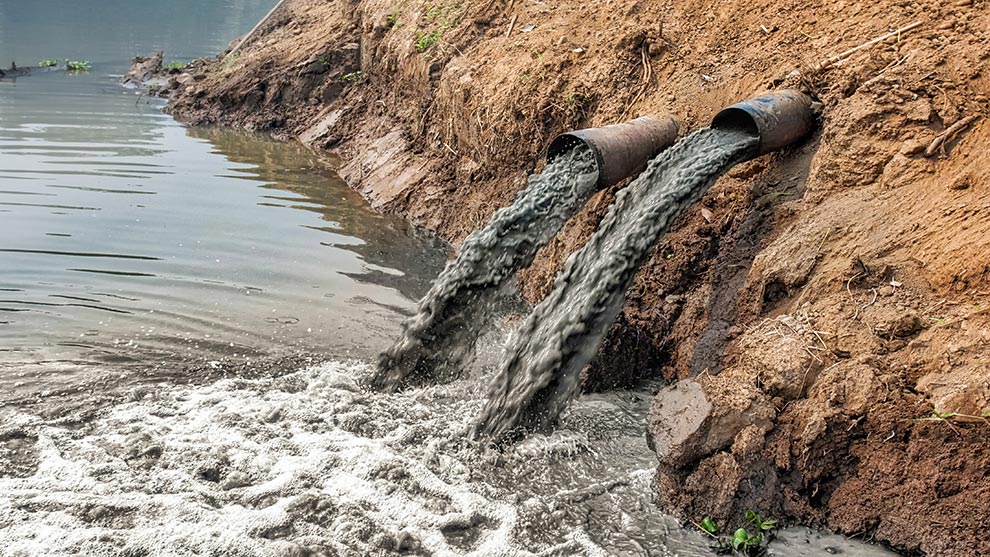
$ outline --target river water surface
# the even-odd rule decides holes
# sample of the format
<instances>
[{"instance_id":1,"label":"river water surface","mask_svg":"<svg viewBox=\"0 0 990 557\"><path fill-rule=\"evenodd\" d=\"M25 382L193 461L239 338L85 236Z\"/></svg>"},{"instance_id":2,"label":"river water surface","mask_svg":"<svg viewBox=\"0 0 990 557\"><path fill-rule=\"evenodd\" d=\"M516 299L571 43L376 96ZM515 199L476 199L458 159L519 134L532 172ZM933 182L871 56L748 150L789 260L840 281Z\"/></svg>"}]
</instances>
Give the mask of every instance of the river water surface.
<instances>
[{"instance_id":1,"label":"river water surface","mask_svg":"<svg viewBox=\"0 0 990 557\"><path fill-rule=\"evenodd\" d=\"M27 66L49 58L91 60L92 71L80 74L42 73L0 82L0 363L60 362L68 368L96 363L179 358L208 361L297 352L365 357L378 352L395 332L400 317L424 291L446 258L439 244L396 219L376 214L320 161L303 148L241 133L183 127L161 112L161 107L116 84L132 55L165 49L173 61L214 54L271 8L267 1L77 2L50 0L31 2L0 0L0 58ZM21 388L45 387L45 380L21 376Z\"/></svg>"},{"instance_id":2,"label":"river water surface","mask_svg":"<svg viewBox=\"0 0 990 557\"><path fill-rule=\"evenodd\" d=\"M0 65L28 66L49 58L91 60L93 69L82 74L42 73L0 82L0 556L73 555L183 556L190 555L564 555L711 556L706 538L666 517L653 502L655 459L646 446L642 429L652 389L581 397L552 436L532 436L503 451L477 445L464 434L481 410L487 378L475 376L386 395L363 387L374 371L367 364L399 334L399 325L446 261L447 247L394 218L377 215L320 160L301 147L241 133L185 127L161 112L161 105L116 84L132 56L165 49L168 61L213 55L254 25L275 0L70 1L66 0L0 0ZM881 555L885 552L835 537L793 528L772 551L780 555Z\"/></svg>"}]
</instances>

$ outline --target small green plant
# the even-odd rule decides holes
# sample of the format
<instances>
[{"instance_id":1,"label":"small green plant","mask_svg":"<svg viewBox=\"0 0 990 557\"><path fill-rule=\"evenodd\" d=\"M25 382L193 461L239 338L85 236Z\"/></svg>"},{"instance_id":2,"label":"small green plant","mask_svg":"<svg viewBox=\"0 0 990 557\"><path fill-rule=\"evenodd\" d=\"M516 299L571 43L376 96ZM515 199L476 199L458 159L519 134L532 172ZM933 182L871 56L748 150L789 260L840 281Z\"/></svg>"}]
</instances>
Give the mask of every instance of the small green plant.
<instances>
[{"instance_id":1,"label":"small green plant","mask_svg":"<svg viewBox=\"0 0 990 557\"><path fill-rule=\"evenodd\" d=\"M435 45L439 40L441 33L439 29L435 29L430 32L419 32L417 36L417 40L415 44L416 49L421 52L425 52Z\"/></svg>"},{"instance_id":2,"label":"small green plant","mask_svg":"<svg viewBox=\"0 0 990 557\"><path fill-rule=\"evenodd\" d=\"M390 28L394 27L398 22L398 14L394 12L386 15L386 27Z\"/></svg>"},{"instance_id":3,"label":"small green plant","mask_svg":"<svg viewBox=\"0 0 990 557\"><path fill-rule=\"evenodd\" d=\"M984 412L979 415L966 414L955 412L942 412L933 408L929 416L909 419L910 421L917 422L938 422L942 423L952 430L958 436L962 436L961 431L956 427L955 423L966 422L982 422L983 424L990 425L990 412Z\"/></svg>"},{"instance_id":4,"label":"small green plant","mask_svg":"<svg viewBox=\"0 0 990 557\"><path fill-rule=\"evenodd\" d=\"M718 554L725 555L730 554L745 557L758 557L766 554L767 545L772 538L778 524L776 520L764 519L757 513L749 511L745 513L745 526L734 531L731 536L722 533L720 528L709 516L695 525L714 540L712 547Z\"/></svg>"},{"instance_id":5,"label":"small green plant","mask_svg":"<svg viewBox=\"0 0 990 557\"><path fill-rule=\"evenodd\" d=\"M38 66L42 68L50 68L55 67L59 64L57 59L47 59L39 62Z\"/></svg>"},{"instance_id":6,"label":"small green plant","mask_svg":"<svg viewBox=\"0 0 990 557\"><path fill-rule=\"evenodd\" d=\"M91 68L91 61L66 60L65 62L66 70L70 72L88 72Z\"/></svg>"},{"instance_id":7,"label":"small green plant","mask_svg":"<svg viewBox=\"0 0 990 557\"><path fill-rule=\"evenodd\" d=\"M764 554L772 532L777 528L777 521L769 519L765 520L758 514L752 511L747 511L745 515L747 526L753 529L752 533L746 528L740 528L735 531L732 537L732 548L736 551L748 556L760 555Z\"/></svg>"},{"instance_id":8,"label":"small green plant","mask_svg":"<svg viewBox=\"0 0 990 557\"><path fill-rule=\"evenodd\" d=\"M586 104L591 102L591 97L585 94L577 92L569 92L565 97L565 102L570 106Z\"/></svg>"},{"instance_id":9,"label":"small green plant","mask_svg":"<svg viewBox=\"0 0 990 557\"><path fill-rule=\"evenodd\" d=\"M185 67L185 63L181 61L172 61L165 64L164 68L168 70L181 70Z\"/></svg>"},{"instance_id":10,"label":"small green plant","mask_svg":"<svg viewBox=\"0 0 990 557\"><path fill-rule=\"evenodd\" d=\"M425 3L422 21L429 24L432 29L417 31L416 44L416 49L421 52L426 52L438 43L443 33L448 30L455 27L460 21L462 17L462 6L463 2L455 0L449 0L439 3Z\"/></svg>"},{"instance_id":11,"label":"small green plant","mask_svg":"<svg viewBox=\"0 0 990 557\"><path fill-rule=\"evenodd\" d=\"M235 53L228 55L223 59L224 69L229 70L236 64L240 57L240 53Z\"/></svg>"},{"instance_id":12,"label":"small green plant","mask_svg":"<svg viewBox=\"0 0 990 557\"><path fill-rule=\"evenodd\" d=\"M355 83L362 82L367 79L367 76L360 71L356 71L342 75L341 79L346 82Z\"/></svg>"}]
</instances>

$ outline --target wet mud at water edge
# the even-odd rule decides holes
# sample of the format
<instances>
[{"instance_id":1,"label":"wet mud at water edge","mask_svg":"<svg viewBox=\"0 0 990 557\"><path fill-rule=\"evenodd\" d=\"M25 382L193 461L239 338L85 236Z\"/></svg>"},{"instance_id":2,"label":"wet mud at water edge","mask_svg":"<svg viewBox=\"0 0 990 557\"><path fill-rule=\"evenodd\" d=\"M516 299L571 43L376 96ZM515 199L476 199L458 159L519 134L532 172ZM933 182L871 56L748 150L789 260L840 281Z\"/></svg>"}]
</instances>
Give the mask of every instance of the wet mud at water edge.
<instances>
[{"instance_id":1,"label":"wet mud at water edge","mask_svg":"<svg viewBox=\"0 0 990 557\"><path fill-rule=\"evenodd\" d=\"M420 302L416 313L404 324L402 337L381 356L378 372L373 381L376 386L394 389L405 383L444 380L458 374L471 357L478 339L491 327L493 308L500 290L509 289L517 271L530 265L538 252L584 204L595 191L599 176L593 153L587 145L580 145L561 155L547 165L543 172L529 176L529 185L519 193L512 205L496 211L489 223L466 239L456 259L450 262Z\"/></svg>"}]
</instances>

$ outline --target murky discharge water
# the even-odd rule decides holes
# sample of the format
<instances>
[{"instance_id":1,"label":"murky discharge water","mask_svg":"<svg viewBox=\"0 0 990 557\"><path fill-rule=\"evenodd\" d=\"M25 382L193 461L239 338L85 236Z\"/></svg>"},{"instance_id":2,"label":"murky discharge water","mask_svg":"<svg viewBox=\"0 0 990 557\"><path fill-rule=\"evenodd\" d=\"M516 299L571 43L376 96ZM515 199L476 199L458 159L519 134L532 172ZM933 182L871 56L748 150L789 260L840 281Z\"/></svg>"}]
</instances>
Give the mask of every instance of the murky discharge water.
<instances>
[{"instance_id":1,"label":"murky discharge water","mask_svg":"<svg viewBox=\"0 0 990 557\"><path fill-rule=\"evenodd\" d=\"M464 380L389 394L365 391L362 386L373 371L366 363L330 363L273 378L225 380L211 385L134 392L133 401L113 406L94 419L80 424L53 423L24 412L5 414L0 438L0 554L5 557L62 556L367 556L433 555L438 556L711 556L707 539L662 515L652 501L655 460L643 441L642 424L650 396L627 392L581 397L553 435L534 435L504 453L465 441L462 433L483 404L474 382ZM883 551L798 529L786 532L774 555L887 555Z\"/></svg>"},{"instance_id":2,"label":"murky discharge water","mask_svg":"<svg viewBox=\"0 0 990 557\"><path fill-rule=\"evenodd\" d=\"M756 147L758 138L740 132L705 128L682 140L653 160L641 175L623 190L591 239L568 259L552 293L535 308L512 338L491 390L491 397L475 430L487 436L502 438L517 429L550 429L578 390L580 370L589 362L624 303L626 291L635 274L658 240L683 210L698 200L717 178Z\"/></svg>"},{"instance_id":3,"label":"murky discharge water","mask_svg":"<svg viewBox=\"0 0 990 557\"><path fill-rule=\"evenodd\" d=\"M382 357L373 384L394 390L404 382L420 383L426 380L442 380L458 373L471 355L478 340L491 324L492 306L499 291L509 283L517 271L531 264L536 254L584 204L596 190L598 174L592 151L582 144L552 161L543 172L529 176L528 186L519 193L511 205L497 211L486 226L467 237L457 258L448 264L419 305L416 314L404 324L403 335Z\"/></svg>"}]
</instances>

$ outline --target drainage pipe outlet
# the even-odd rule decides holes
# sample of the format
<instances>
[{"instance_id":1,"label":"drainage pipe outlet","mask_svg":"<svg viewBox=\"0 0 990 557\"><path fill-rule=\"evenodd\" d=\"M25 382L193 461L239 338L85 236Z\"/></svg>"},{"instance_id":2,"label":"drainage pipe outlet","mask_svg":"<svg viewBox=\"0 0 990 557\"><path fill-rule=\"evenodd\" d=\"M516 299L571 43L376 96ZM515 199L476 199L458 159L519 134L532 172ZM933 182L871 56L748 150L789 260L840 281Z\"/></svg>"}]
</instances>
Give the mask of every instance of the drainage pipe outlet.
<instances>
[{"instance_id":1,"label":"drainage pipe outlet","mask_svg":"<svg viewBox=\"0 0 990 557\"><path fill-rule=\"evenodd\" d=\"M729 106L717 113L710 126L715 129L744 131L759 138L759 143L751 157L759 156L782 148L798 141L810 134L814 128L816 117L816 105L809 96L795 90L783 90L764 94L758 97Z\"/></svg>"},{"instance_id":2,"label":"drainage pipe outlet","mask_svg":"<svg viewBox=\"0 0 990 557\"><path fill-rule=\"evenodd\" d=\"M668 115L661 117L641 117L625 123L611 125L600 128L592 128L574 131L563 134L554 139L548 147L546 161L551 162L577 145L583 144L589 147L594 154L599 172L598 187L603 188L613 185L644 170L647 163L664 149L672 145L676 140L679 126L673 116Z\"/></svg>"}]
</instances>

